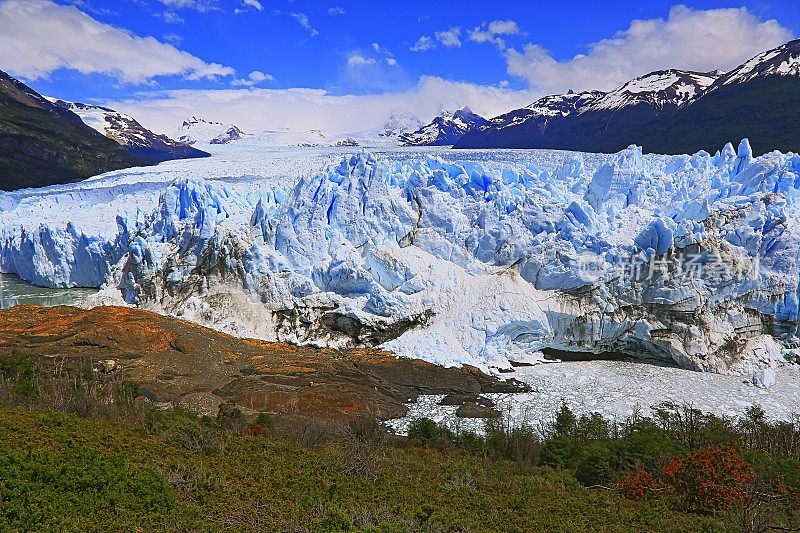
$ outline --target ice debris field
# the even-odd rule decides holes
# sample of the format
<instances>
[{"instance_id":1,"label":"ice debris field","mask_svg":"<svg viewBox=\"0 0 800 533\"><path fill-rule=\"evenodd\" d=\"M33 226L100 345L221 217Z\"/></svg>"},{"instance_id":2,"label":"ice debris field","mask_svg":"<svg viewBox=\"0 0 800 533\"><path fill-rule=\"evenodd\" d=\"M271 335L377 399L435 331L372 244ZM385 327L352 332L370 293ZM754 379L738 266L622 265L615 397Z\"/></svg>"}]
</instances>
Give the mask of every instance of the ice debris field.
<instances>
[{"instance_id":1,"label":"ice debris field","mask_svg":"<svg viewBox=\"0 0 800 533\"><path fill-rule=\"evenodd\" d=\"M746 139L735 149L729 144L716 153L675 156L644 155L636 146L611 155L538 150L518 151L377 150L372 152L327 148L269 148L245 138L229 145L202 147L214 153L212 158L169 162L153 167L115 171L80 183L0 194L0 270L42 287L100 287L88 304L127 303L182 317L239 335L334 347L382 346L402 355L449 365L470 364L489 371L509 369L512 362L540 363L544 351L579 355L616 353L696 370L752 376L798 357L800 156L775 152L754 158Z\"/></svg>"},{"instance_id":2,"label":"ice debris field","mask_svg":"<svg viewBox=\"0 0 800 533\"><path fill-rule=\"evenodd\" d=\"M800 367L791 365L779 370L776 381L767 389L752 386L749 381L738 376L704 373L626 361L587 361L543 364L519 369L513 376L531 386L531 392L512 394L484 394L484 398L490 400L502 417L502 423L517 427L524 425L537 430L548 425L563 402L579 415L599 413L608 419L621 422L636 412L643 416L653 416L653 410L667 401L679 407L688 406L701 411L733 419L741 417L750 406L759 405L771 420L793 420L800 412ZM429 418L456 431L484 432L487 419L461 418L457 416L458 406L441 405L442 395L419 396L416 402L408 404L409 410L405 417L389 421L389 425L395 433L406 434L410 423L421 417Z\"/></svg>"}]
</instances>

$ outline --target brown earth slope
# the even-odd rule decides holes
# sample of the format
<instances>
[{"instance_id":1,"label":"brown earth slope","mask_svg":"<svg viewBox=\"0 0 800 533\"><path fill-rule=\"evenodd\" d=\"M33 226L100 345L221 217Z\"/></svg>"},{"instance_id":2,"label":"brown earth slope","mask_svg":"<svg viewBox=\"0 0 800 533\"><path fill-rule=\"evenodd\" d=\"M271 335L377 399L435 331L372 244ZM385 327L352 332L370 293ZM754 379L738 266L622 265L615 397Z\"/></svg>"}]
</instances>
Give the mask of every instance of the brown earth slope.
<instances>
[{"instance_id":1,"label":"brown earth slope","mask_svg":"<svg viewBox=\"0 0 800 533\"><path fill-rule=\"evenodd\" d=\"M152 401L186 406L201 412L213 413L221 402L233 402L248 410L307 416L345 417L367 415L382 419L402 416L406 411L404 403L420 394L478 395L483 392L519 391L520 383L500 381L470 367L448 369L421 361L400 358L381 350L339 350L307 348L233 337L195 324L133 308L100 307L89 310L67 307L19 306L0 311L0 356L16 350L44 362L74 364L96 363L113 359L105 366L140 384L140 392Z\"/></svg>"}]
</instances>

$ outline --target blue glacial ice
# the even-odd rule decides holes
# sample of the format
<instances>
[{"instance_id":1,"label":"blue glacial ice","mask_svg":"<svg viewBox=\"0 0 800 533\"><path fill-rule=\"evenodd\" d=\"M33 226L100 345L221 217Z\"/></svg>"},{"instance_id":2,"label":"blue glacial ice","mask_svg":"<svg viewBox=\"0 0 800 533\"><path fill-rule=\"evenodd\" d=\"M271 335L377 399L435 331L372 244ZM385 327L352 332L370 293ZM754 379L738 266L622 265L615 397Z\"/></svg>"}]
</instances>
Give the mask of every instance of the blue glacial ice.
<instances>
[{"instance_id":1,"label":"blue glacial ice","mask_svg":"<svg viewBox=\"0 0 800 533\"><path fill-rule=\"evenodd\" d=\"M755 158L746 139L736 151L730 143L716 155L646 156L635 146L612 155L535 151L521 155L478 152L449 156L357 153L330 157L315 170L295 179L241 178L188 175L162 182L147 180L111 184L112 178L95 179L87 186L0 195L0 269L42 286L105 286L105 294L117 294L128 303L178 315L240 334L329 346L380 345L402 354L449 364L470 364L485 368L507 368L511 361L536 362L545 348L586 352L622 352L641 359L663 360L698 370L722 372L770 367L786 343L796 342L800 285L800 155L773 153ZM581 266L587 256L597 262L589 277ZM76 205L88 211L70 215Z\"/></svg>"}]
</instances>

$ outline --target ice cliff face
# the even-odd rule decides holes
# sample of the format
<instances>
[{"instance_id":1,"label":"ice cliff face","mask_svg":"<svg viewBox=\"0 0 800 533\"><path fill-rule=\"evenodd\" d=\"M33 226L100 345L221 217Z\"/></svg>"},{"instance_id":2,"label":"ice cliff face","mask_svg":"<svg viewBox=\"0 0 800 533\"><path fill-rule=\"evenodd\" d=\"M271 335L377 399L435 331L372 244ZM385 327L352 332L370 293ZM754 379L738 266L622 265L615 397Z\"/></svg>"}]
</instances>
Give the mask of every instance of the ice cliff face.
<instances>
[{"instance_id":1,"label":"ice cliff face","mask_svg":"<svg viewBox=\"0 0 800 533\"><path fill-rule=\"evenodd\" d=\"M0 269L43 285L98 285L109 279L128 302L181 315L241 334L323 345L383 345L401 354L448 364L468 363L485 368L507 368L511 361L538 361L543 349L599 353L618 352L706 371L745 370L769 366L780 350L780 341L796 341L800 284L800 233L797 202L800 197L800 156L772 153L754 160L746 140L735 150L729 145L717 155L644 157L635 146L611 156L571 153L559 165L544 169L534 163L505 165L446 161L438 157L378 159L366 152L350 156L289 186L272 186L266 180L247 190L215 181L181 178L169 185L148 214L128 212L100 235L87 237L73 225L65 228L23 222L5 223L0 238ZM17 209L6 198L8 214Z\"/></svg>"}]
</instances>

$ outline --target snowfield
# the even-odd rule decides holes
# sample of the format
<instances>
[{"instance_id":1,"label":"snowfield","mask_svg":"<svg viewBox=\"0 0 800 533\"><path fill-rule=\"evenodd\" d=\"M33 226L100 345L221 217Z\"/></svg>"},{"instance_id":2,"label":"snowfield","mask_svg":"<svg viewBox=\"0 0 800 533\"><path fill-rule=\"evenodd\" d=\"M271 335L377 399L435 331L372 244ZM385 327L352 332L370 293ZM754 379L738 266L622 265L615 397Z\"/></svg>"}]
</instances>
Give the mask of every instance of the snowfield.
<instances>
[{"instance_id":1,"label":"snowfield","mask_svg":"<svg viewBox=\"0 0 800 533\"><path fill-rule=\"evenodd\" d=\"M546 151L460 151L382 148L353 152L354 148L274 147L255 135L223 145L200 146L214 157L112 172L81 183L0 194L0 270L45 287L103 287L90 303L128 303L190 319L234 334L326 346L383 346L399 354L449 365L470 364L486 370L509 369L511 361L541 363L543 349L596 354L611 352L703 371L749 375L779 366L798 340L800 156L775 152L754 159L746 140L736 150L729 144L717 155L644 156L636 146L612 155Z\"/></svg>"}]
</instances>

